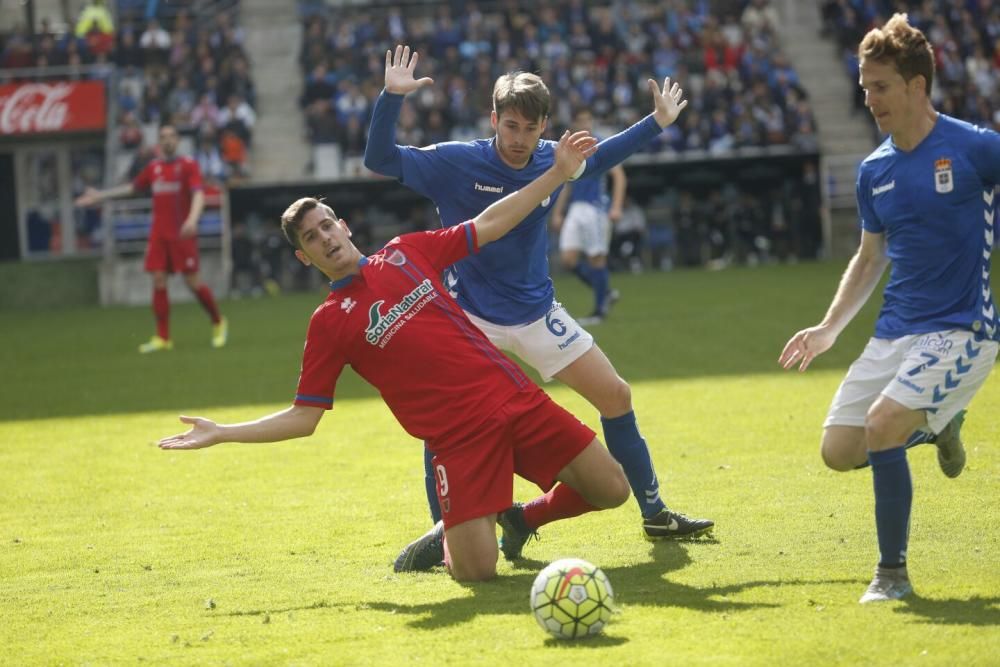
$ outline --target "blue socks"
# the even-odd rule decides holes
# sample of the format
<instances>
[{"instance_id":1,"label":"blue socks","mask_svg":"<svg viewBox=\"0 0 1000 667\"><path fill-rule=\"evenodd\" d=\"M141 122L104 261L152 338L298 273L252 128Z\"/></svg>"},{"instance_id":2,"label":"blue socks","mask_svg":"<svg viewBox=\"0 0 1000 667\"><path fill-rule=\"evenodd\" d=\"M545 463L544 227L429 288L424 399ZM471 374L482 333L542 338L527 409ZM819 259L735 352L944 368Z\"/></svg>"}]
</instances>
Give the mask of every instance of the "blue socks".
<instances>
[{"instance_id":1,"label":"blue socks","mask_svg":"<svg viewBox=\"0 0 1000 667\"><path fill-rule=\"evenodd\" d=\"M937 439L938 435L922 430L916 430L909 438L904 445L905 450L919 445L930 443L935 443ZM855 467L855 469L869 468L870 462L865 462Z\"/></svg>"},{"instance_id":2,"label":"blue socks","mask_svg":"<svg viewBox=\"0 0 1000 667\"><path fill-rule=\"evenodd\" d=\"M594 314L601 315L605 314L605 308L607 296L609 289L610 275L609 270L606 266L599 268L592 267L586 259L581 257L572 271L583 283L592 288L595 302Z\"/></svg>"},{"instance_id":3,"label":"blue socks","mask_svg":"<svg viewBox=\"0 0 1000 667\"><path fill-rule=\"evenodd\" d=\"M588 286L593 287L593 270L589 265L585 259L581 258L573 269L573 273L585 284Z\"/></svg>"},{"instance_id":4,"label":"blue socks","mask_svg":"<svg viewBox=\"0 0 1000 667\"><path fill-rule=\"evenodd\" d=\"M425 491L427 496L428 504L432 519L432 523L435 524L442 519L439 501L436 492L436 479L432 464L433 454L425 444L424 451Z\"/></svg>"},{"instance_id":5,"label":"blue socks","mask_svg":"<svg viewBox=\"0 0 1000 667\"><path fill-rule=\"evenodd\" d=\"M605 266L601 268L591 268L592 287L594 292L595 306L594 310L595 314L604 315L606 310L606 303L609 286L609 269Z\"/></svg>"},{"instance_id":6,"label":"blue socks","mask_svg":"<svg viewBox=\"0 0 1000 667\"><path fill-rule=\"evenodd\" d=\"M880 451L869 451L868 456L872 468L875 503L875 517L880 554L879 567L898 568L905 565L913 490L909 469L904 446L891 449Z\"/></svg>"},{"instance_id":7,"label":"blue socks","mask_svg":"<svg viewBox=\"0 0 1000 667\"><path fill-rule=\"evenodd\" d=\"M660 497L658 483L647 445L637 427L634 411L630 411L624 415L610 419L602 417L601 421L605 439L609 451L622 467L644 518L650 518L666 508Z\"/></svg>"}]
</instances>

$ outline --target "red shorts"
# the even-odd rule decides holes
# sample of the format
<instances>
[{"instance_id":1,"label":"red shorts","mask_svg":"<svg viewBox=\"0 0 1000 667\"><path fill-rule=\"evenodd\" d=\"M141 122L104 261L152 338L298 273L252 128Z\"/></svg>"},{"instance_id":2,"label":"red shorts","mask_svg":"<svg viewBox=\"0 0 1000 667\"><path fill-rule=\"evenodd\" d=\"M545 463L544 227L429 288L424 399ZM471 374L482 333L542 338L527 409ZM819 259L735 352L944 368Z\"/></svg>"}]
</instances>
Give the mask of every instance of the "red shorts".
<instances>
[{"instance_id":1,"label":"red shorts","mask_svg":"<svg viewBox=\"0 0 1000 667\"><path fill-rule=\"evenodd\" d=\"M146 272L187 273L198 272L199 262L198 243L197 238L181 239L182 238L170 239L155 237L151 237L148 241L144 267Z\"/></svg>"},{"instance_id":2,"label":"red shorts","mask_svg":"<svg viewBox=\"0 0 1000 667\"><path fill-rule=\"evenodd\" d=\"M595 433L566 410L556 404L541 390L534 387L516 394L469 435L456 442L434 441L427 443L434 454L433 463L443 520L446 528L477 518L501 512L511 506L513 501L513 475L517 474L546 490L553 486L559 473L595 439Z\"/></svg>"}]
</instances>

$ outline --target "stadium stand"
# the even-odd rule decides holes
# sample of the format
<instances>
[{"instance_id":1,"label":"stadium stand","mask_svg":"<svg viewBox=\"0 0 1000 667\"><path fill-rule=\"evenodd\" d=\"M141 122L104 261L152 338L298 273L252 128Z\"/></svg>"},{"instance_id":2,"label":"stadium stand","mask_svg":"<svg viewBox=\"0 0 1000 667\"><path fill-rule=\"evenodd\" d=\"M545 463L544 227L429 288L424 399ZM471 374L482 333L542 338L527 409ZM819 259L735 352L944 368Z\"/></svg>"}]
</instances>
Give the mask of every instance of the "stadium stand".
<instances>
[{"instance_id":1,"label":"stadium stand","mask_svg":"<svg viewBox=\"0 0 1000 667\"><path fill-rule=\"evenodd\" d=\"M100 0L73 3L42 0L34 37L9 18L0 23L0 80L19 80L57 70L72 79L101 78L115 84L113 129L106 150L73 155L72 177L81 184L118 180L134 173L150 158L156 124L168 117L186 134L182 150L196 156L207 180L246 187L349 181L353 195L378 193L376 206L350 199L350 214L365 217L374 247L398 232L433 225L434 213L378 185L362 164L371 105L381 89L385 49L405 41L421 52L421 75L433 76L436 84L407 99L398 126L398 141L417 145L491 135L490 87L498 74L515 68L540 72L554 93L549 137L564 129L575 106L594 111L597 133L606 137L646 114L645 78L670 76L683 84L691 104L678 124L626 164L635 208L627 238L616 239L614 265L631 270L805 259L853 249L857 228L852 185L857 163L878 140L867 112L858 107L854 50L864 32L894 11L906 10L931 37L940 58L934 102L946 113L1000 128L1000 7L986 0L825 0L813 5L792 0L117 0L110 9ZM244 225L254 243L270 243L265 214L248 203L262 201L235 190L233 226ZM59 238L46 232L52 214L38 189L32 248L59 248ZM83 219L81 228L98 239L100 219ZM77 240L77 249L96 246L85 231Z\"/></svg>"},{"instance_id":2,"label":"stadium stand","mask_svg":"<svg viewBox=\"0 0 1000 667\"><path fill-rule=\"evenodd\" d=\"M364 148L344 143L357 141L354 118L364 121L381 86L382 53L404 39L423 55L420 73L434 78L438 85L409 100L400 122L400 139L416 145L443 139L461 140L488 134L491 85L498 75L513 68L537 71L546 79L553 93L552 134L567 126L573 107L590 106L598 125L608 131L633 123L645 113L645 78L670 76L684 84L692 103L682 122L668 131L650 150L679 152L705 150L715 154L746 146L793 145L815 150L815 124L807 96L780 45L776 12L768 1L713 3L689 0L623 2L558 0L540 8L526 0L471 3L457 10L449 3L405 4L381 15L363 9L339 8L334 21L328 12L311 12L305 17L300 61L305 82L301 104L313 143L338 143L345 158Z\"/></svg>"},{"instance_id":3,"label":"stadium stand","mask_svg":"<svg viewBox=\"0 0 1000 667\"><path fill-rule=\"evenodd\" d=\"M120 0L113 9L102 0L93 0L82 6L74 21L64 15L60 30L50 16L41 17L33 48L31 37L21 25L0 38L0 70L7 70L6 80L25 80L33 77L44 78L49 70L68 73L69 78L102 78L117 81L117 146L111 146L118 165L114 175L125 178L154 145L157 125L168 120L177 126L185 138L182 152L206 154L202 167L216 184L240 182L249 173L254 116L255 90L248 56L243 47L243 32L238 23L240 8L239 0L164 3L130 0ZM222 155L222 170L212 161L216 151Z\"/></svg>"},{"instance_id":4,"label":"stadium stand","mask_svg":"<svg viewBox=\"0 0 1000 667\"><path fill-rule=\"evenodd\" d=\"M367 177L361 161L371 106L381 89L385 50L406 41L421 54L420 75L433 77L435 84L406 99L397 129L397 142L414 145L490 136L491 87L497 76L514 68L540 72L553 92L553 105L548 136L557 136L568 124L573 108L587 106L593 113L598 134L607 137L649 113L646 78L669 76L682 83L691 102L680 123L667 129L648 149L649 159L715 160L767 149L792 154L814 154L820 149L810 99L779 39L777 13L769 0L733 1L671 0L667 2L556 0L543 6L525 0L455 3L397 3L382 10L308 2L302 5L303 26L299 62L304 80L300 102L314 154L313 169L317 177ZM804 224L815 231L800 235L798 180L782 179L757 194L726 184L665 188L652 185L643 200L647 224L628 232L632 241L615 244L624 254L615 265L632 268L712 265L817 256L821 242L818 212ZM738 204L749 197L759 215L741 215ZM392 228L409 228L402 220Z\"/></svg>"}]
</instances>

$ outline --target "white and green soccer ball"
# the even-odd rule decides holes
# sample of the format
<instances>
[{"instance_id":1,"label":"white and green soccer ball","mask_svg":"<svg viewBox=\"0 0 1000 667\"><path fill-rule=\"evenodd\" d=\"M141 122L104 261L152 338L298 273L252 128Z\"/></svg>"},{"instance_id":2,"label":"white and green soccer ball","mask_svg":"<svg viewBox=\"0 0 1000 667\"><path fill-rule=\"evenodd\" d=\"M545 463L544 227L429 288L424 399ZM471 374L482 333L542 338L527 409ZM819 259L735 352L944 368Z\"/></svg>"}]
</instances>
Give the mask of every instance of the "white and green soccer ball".
<instances>
[{"instance_id":1,"label":"white and green soccer ball","mask_svg":"<svg viewBox=\"0 0 1000 667\"><path fill-rule=\"evenodd\" d=\"M599 634L612 616L613 592L610 582L602 570L589 562L579 559L569 558L555 561L543 569L537 576L531 588L530 601L531 609L540 626L554 636L561 639L574 639Z\"/></svg>"}]
</instances>

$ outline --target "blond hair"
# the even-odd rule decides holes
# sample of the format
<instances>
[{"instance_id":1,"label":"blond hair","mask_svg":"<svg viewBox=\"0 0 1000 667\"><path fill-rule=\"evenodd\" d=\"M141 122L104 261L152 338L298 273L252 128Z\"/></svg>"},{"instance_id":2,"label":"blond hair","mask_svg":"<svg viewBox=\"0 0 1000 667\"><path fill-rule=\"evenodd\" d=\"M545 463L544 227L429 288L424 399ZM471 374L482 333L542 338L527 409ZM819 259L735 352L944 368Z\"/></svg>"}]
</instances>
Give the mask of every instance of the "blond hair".
<instances>
[{"instance_id":1,"label":"blond hair","mask_svg":"<svg viewBox=\"0 0 1000 667\"><path fill-rule=\"evenodd\" d=\"M934 72L934 61L933 48L922 31L909 25L906 13L896 13L880 28L875 28L868 32L860 43L858 51L859 60L863 63L866 59L884 63L891 62L907 84L915 76L923 76L925 80L925 93L930 96Z\"/></svg>"}]
</instances>

